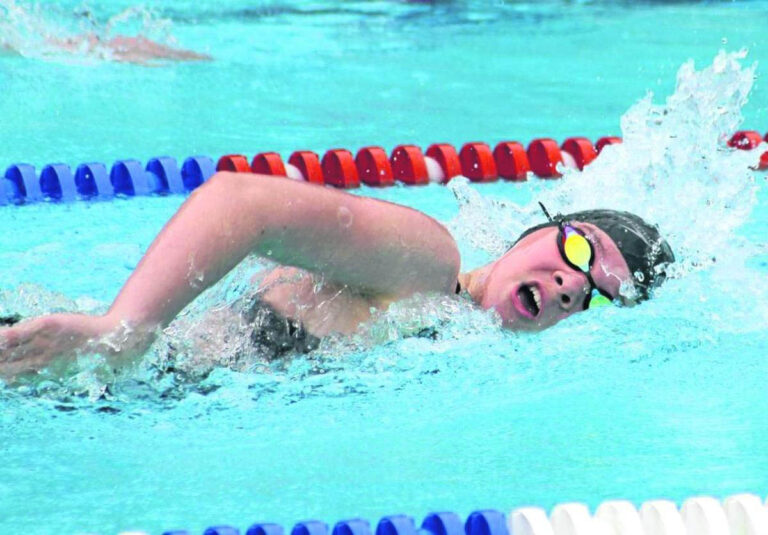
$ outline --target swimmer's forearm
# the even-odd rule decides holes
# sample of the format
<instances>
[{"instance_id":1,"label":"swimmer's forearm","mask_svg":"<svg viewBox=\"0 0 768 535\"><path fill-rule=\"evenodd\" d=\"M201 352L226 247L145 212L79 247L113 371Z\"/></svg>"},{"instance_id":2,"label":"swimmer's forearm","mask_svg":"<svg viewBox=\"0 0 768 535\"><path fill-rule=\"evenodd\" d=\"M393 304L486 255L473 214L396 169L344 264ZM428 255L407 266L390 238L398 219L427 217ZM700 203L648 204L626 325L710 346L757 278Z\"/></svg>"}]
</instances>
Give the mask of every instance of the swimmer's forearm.
<instances>
[{"instance_id":1,"label":"swimmer's forearm","mask_svg":"<svg viewBox=\"0 0 768 535\"><path fill-rule=\"evenodd\" d=\"M200 293L220 279L252 251L257 234L243 232L235 222L247 216L241 203L233 202L236 193L226 187L224 175L217 175L193 192L155 239L116 298L107 315L117 322L125 322L146 328L164 327L189 303ZM258 207L253 205L252 210L259 211Z\"/></svg>"},{"instance_id":2,"label":"swimmer's forearm","mask_svg":"<svg viewBox=\"0 0 768 535\"><path fill-rule=\"evenodd\" d=\"M246 174L219 173L191 195L154 241L110 309L109 317L146 326L165 326L197 295L224 276L249 254L255 253L280 262L323 274L329 280L363 291L400 296L419 291L451 291L458 273L459 259L454 240L440 224L415 210L281 178Z\"/></svg>"}]
</instances>

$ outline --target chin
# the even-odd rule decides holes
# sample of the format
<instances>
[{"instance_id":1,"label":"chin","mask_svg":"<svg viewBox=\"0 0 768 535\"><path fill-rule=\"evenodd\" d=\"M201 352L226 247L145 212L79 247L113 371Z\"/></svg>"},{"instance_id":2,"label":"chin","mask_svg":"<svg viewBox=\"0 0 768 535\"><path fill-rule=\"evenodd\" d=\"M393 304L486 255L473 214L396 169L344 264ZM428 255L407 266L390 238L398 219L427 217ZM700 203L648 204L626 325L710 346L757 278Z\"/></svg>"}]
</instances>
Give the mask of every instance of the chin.
<instances>
[{"instance_id":1,"label":"chin","mask_svg":"<svg viewBox=\"0 0 768 535\"><path fill-rule=\"evenodd\" d=\"M488 307L493 309L502 317L502 327L509 330L519 332L538 332L544 330L551 325L546 323L539 319L534 319L521 316L515 311L511 314L504 314L494 307Z\"/></svg>"}]
</instances>

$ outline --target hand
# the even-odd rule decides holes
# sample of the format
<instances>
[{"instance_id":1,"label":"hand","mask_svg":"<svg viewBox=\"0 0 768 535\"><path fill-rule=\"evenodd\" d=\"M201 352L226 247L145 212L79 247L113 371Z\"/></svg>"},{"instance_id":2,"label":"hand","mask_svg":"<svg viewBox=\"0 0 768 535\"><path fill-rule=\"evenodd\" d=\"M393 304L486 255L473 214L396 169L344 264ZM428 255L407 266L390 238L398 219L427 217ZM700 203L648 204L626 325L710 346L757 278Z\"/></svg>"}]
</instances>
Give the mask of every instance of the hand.
<instances>
[{"instance_id":1,"label":"hand","mask_svg":"<svg viewBox=\"0 0 768 535\"><path fill-rule=\"evenodd\" d=\"M148 347L152 339L145 336L140 344L134 335L129 341L128 330L123 328L106 316L92 316L77 314L55 314L25 321L9 328L0 329L0 377L10 381L20 374L38 371L44 368L56 359L73 359L77 354L89 351L107 355L134 353L139 349Z\"/></svg>"}]
</instances>

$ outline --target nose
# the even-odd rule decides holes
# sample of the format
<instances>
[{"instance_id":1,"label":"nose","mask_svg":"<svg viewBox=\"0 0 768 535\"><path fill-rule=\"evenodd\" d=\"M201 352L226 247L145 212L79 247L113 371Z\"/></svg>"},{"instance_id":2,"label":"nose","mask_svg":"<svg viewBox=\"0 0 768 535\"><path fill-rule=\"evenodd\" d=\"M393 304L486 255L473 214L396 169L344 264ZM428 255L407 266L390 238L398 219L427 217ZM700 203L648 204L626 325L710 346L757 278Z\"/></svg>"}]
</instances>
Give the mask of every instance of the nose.
<instances>
[{"instance_id":1,"label":"nose","mask_svg":"<svg viewBox=\"0 0 768 535\"><path fill-rule=\"evenodd\" d=\"M586 294L588 283L585 275L574 272L569 272L557 270L553 272L553 280L555 284L558 303L561 308L567 311L574 309L579 309L582 302Z\"/></svg>"}]
</instances>

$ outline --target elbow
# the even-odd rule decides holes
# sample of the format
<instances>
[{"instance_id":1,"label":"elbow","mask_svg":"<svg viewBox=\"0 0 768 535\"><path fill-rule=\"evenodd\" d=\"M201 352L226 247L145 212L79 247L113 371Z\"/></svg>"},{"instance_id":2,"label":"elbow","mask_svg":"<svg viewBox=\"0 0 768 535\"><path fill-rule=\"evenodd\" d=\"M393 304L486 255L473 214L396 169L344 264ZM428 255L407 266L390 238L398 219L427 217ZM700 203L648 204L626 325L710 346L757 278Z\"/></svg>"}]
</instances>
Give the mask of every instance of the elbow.
<instances>
[{"instance_id":1,"label":"elbow","mask_svg":"<svg viewBox=\"0 0 768 535\"><path fill-rule=\"evenodd\" d=\"M263 195L265 190L274 178L266 175L239 172L219 171L213 175L201 186L194 191L192 196L201 197L213 197L225 199L231 203L233 199L242 200L259 198Z\"/></svg>"},{"instance_id":2,"label":"elbow","mask_svg":"<svg viewBox=\"0 0 768 535\"><path fill-rule=\"evenodd\" d=\"M218 171L207 180L202 186L195 190L195 193L207 193L213 191L219 191L221 190L232 191L242 179L239 175L242 173L238 173L226 171Z\"/></svg>"},{"instance_id":3,"label":"elbow","mask_svg":"<svg viewBox=\"0 0 768 535\"><path fill-rule=\"evenodd\" d=\"M259 182L251 180L244 180L242 174L249 178L251 175L240 173L221 171L214 174L203 184L194 190L189 197L187 203L198 206L202 205L210 208L222 205L226 205L234 209L233 201L239 201L243 199L246 188L250 188L253 182Z\"/></svg>"}]
</instances>

